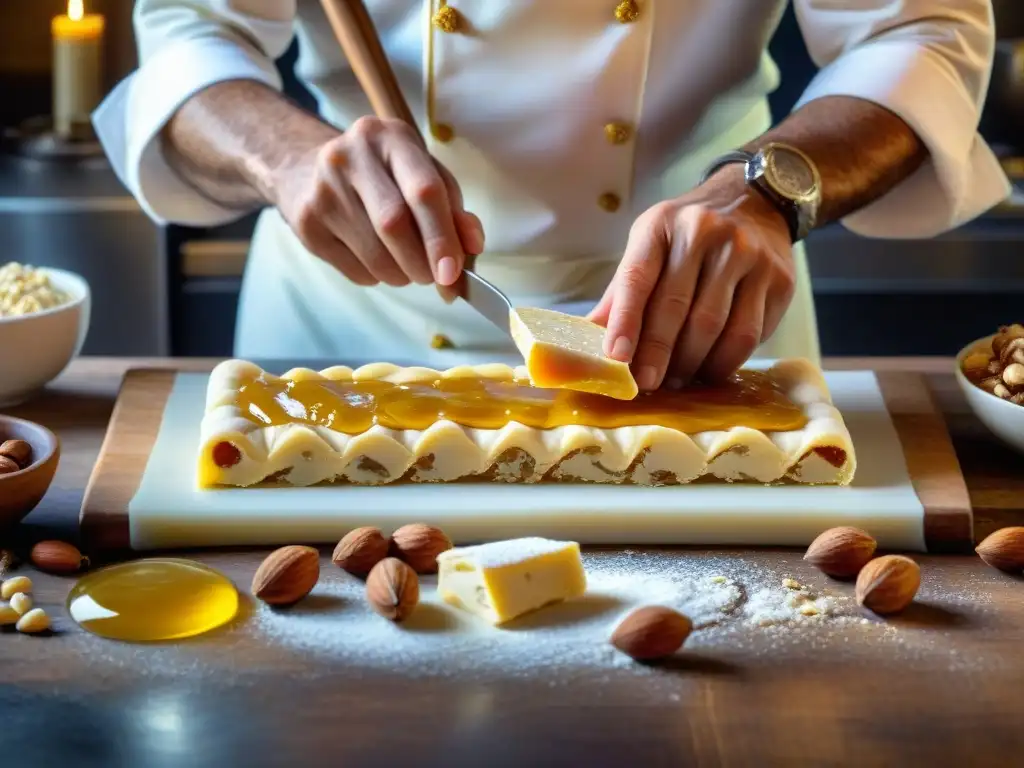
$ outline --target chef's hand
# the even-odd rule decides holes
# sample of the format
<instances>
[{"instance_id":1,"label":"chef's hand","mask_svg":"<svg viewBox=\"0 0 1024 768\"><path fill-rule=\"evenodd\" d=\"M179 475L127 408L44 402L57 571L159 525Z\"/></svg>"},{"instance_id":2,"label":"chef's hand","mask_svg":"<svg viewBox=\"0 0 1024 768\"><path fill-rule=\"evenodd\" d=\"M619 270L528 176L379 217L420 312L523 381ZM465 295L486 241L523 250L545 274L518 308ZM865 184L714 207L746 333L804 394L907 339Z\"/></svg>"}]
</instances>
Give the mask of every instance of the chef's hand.
<instances>
[{"instance_id":1,"label":"chef's hand","mask_svg":"<svg viewBox=\"0 0 1024 768\"><path fill-rule=\"evenodd\" d=\"M655 205L639 217L631 229L625 253L613 280L589 318L606 328L605 353L614 359L630 362L639 389L677 388L697 375L710 382L731 375L776 328L793 296L795 280L790 233L782 215L755 190L746 187L739 164L721 169L704 184L682 197Z\"/></svg>"},{"instance_id":2,"label":"chef's hand","mask_svg":"<svg viewBox=\"0 0 1024 768\"><path fill-rule=\"evenodd\" d=\"M475 215L464 210L460 189L450 173L427 153L413 130L402 121L363 116L345 132L298 153L274 172L274 203L307 249L329 263L358 285L369 286L381 283L401 287L410 283L452 285L459 278L467 254L476 255L482 251L484 238L481 224Z\"/></svg>"}]
</instances>

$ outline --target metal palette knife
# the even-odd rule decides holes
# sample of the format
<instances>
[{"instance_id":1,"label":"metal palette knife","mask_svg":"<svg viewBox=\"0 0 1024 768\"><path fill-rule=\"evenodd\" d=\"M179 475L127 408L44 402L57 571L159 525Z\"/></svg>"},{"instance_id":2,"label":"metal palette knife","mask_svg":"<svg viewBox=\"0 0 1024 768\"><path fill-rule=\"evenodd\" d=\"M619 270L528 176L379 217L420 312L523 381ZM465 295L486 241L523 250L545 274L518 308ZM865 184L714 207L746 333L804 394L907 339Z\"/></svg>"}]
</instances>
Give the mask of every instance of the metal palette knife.
<instances>
[{"instance_id":1,"label":"metal palette knife","mask_svg":"<svg viewBox=\"0 0 1024 768\"><path fill-rule=\"evenodd\" d=\"M361 0L321 0L324 11L335 35L375 113L379 117L403 120L415 130L421 141L425 144L391 67L370 16ZM473 269L467 268L462 271L463 277L454 289L438 287L443 297L459 296L483 316L511 337L510 316L514 310L508 298L495 286L482 278Z\"/></svg>"}]
</instances>

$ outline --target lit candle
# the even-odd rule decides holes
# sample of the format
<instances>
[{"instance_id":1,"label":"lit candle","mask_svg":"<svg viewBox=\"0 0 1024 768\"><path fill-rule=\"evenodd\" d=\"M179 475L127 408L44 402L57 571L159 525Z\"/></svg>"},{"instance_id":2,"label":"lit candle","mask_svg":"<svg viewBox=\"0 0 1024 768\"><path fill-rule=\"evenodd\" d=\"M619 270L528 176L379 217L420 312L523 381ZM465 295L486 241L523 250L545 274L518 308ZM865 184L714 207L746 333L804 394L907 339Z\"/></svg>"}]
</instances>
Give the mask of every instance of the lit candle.
<instances>
[{"instance_id":1,"label":"lit candle","mask_svg":"<svg viewBox=\"0 0 1024 768\"><path fill-rule=\"evenodd\" d=\"M104 28L104 17L97 14L85 14L82 0L68 0L67 14L53 18L51 28L53 43L53 114L55 131L64 138L72 134L75 123L88 123L91 112L99 104L102 94L102 48Z\"/></svg>"}]
</instances>

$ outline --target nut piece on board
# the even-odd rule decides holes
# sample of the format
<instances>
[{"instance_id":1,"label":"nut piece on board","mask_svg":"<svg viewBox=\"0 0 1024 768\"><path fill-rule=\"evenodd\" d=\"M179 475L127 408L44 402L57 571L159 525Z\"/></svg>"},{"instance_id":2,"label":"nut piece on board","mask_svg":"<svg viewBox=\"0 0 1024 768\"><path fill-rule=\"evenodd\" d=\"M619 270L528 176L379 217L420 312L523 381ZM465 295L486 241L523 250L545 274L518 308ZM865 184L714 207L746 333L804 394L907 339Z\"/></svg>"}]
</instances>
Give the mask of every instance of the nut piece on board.
<instances>
[{"instance_id":1,"label":"nut piece on board","mask_svg":"<svg viewBox=\"0 0 1024 768\"><path fill-rule=\"evenodd\" d=\"M372 609L382 616L393 621L400 622L409 616L419 602L419 582L415 571L407 564L396 558L388 557L378 563L371 571L366 582L366 598Z\"/></svg>"},{"instance_id":2,"label":"nut piece on board","mask_svg":"<svg viewBox=\"0 0 1024 768\"><path fill-rule=\"evenodd\" d=\"M1009 572L1019 572L1024 571L1024 526L1012 526L999 529L988 536L975 548L977 553L985 563L997 569Z\"/></svg>"},{"instance_id":3,"label":"nut piece on board","mask_svg":"<svg viewBox=\"0 0 1024 768\"><path fill-rule=\"evenodd\" d=\"M254 575L251 587L252 594L263 602L273 605L288 605L297 602L306 596L317 583L319 576L319 552L314 548L306 546L290 545L278 549L271 553L261 564Z\"/></svg>"},{"instance_id":4,"label":"nut piece on board","mask_svg":"<svg viewBox=\"0 0 1024 768\"><path fill-rule=\"evenodd\" d=\"M50 628L50 619L43 609L39 608L35 608L20 617L15 626L18 631L23 633L32 634L42 632Z\"/></svg>"},{"instance_id":5,"label":"nut piece on board","mask_svg":"<svg viewBox=\"0 0 1024 768\"><path fill-rule=\"evenodd\" d=\"M672 609L662 606L644 606L633 611L622 620L612 633L610 641L614 647L636 660L654 660L666 657L674 653L682 646L692 630L692 622L688 617Z\"/></svg>"},{"instance_id":6,"label":"nut piece on board","mask_svg":"<svg viewBox=\"0 0 1024 768\"><path fill-rule=\"evenodd\" d=\"M89 560L72 544L57 540L38 541L32 548L30 554L30 560L39 569L47 572L60 574L74 573L89 565Z\"/></svg>"},{"instance_id":7,"label":"nut piece on board","mask_svg":"<svg viewBox=\"0 0 1024 768\"><path fill-rule=\"evenodd\" d=\"M439 554L452 548L452 542L442 530L436 527L421 523L415 523L399 527L391 536L390 555L406 562L418 573L424 574L435 573L438 568L436 559Z\"/></svg>"},{"instance_id":8,"label":"nut piece on board","mask_svg":"<svg viewBox=\"0 0 1024 768\"><path fill-rule=\"evenodd\" d=\"M31 596L20 592L13 595L10 600L10 607L14 609L19 615L24 615L32 608L33 602Z\"/></svg>"},{"instance_id":9,"label":"nut piece on board","mask_svg":"<svg viewBox=\"0 0 1024 768\"><path fill-rule=\"evenodd\" d=\"M836 578L849 578L855 576L873 556L877 546L876 540L863 530L848 526L841 526L826 530L812 542L804 556L804 560L813 565L826 574Z\"/></svg>"},{"instance_id":10,"label":"nut piece on board","mask_svg":"<svg viewBox=\"0 0 1024 768\"><path fill-rule=\"evenodd\" d=\"M32 592L33 586L31 579L26 576L17 576L4 580L0 586L0 599L6 600L10 600L14 594L21 592L27 594Z\"/></svg>"},{"instance_id":11,"label":"nut piece on board","mask_svg":"<svg viewBox=\"0 0 1024 768\"><path fill-rule=\"evenodd\" d=\"M5 440L0 446L0 456L8 458L15 462L21 468L25 468L31 463L32 449L31 445L26 441L18 439Z\"/></svg>"},{"instance_id":12,"label":"nut piece on board","mask_svg":"<svg viewBox=\"0 0 1024 768\"><path fill-rule=\"evenodd\" d=\"M368 526L364 526L350 531L339 541L332 555L332 562L339 567L353 575L366 576L375 565L387 556L389 547L389 540L384 536L379 528Z\"/></svg>"},{"instance_id":13,"label":"nut piece on board","mask_svg":"<svg viewBox=\"0 0 1024 768\"><path fill-rule=\"evenodd\" d=\"M899 555L886 555L871 561L860 571L856 582L855 593L857 603L880 615L896 613L907 607L913 600L920 585L920 569L917 563L907 557Z\"/></svg>"}]
</instances>

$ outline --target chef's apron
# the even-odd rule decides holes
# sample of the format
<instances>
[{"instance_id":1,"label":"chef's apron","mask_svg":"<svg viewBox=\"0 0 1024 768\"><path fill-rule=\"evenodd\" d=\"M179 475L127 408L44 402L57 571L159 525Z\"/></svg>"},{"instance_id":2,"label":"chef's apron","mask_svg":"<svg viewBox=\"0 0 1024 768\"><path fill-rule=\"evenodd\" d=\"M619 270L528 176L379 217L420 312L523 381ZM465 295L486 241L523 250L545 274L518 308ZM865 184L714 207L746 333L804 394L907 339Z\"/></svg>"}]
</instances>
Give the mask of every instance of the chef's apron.
<instances>
[{"instance_id":1,"label":"chef's apron","mask_svg":"<svg viewBox=\"0 0 1024 768\"><path fill-rule=\"evenodd\" d=\"M425 365L440 369L458 365L497 362L520 365L523 361L510 339L461 300L446 305L432 285L359 287L346 280L341 274L306 250L274 208L261 214L253 238L241 292L234 352L240 358L312 359L342 363L378 361ZM504 291L516 306L547 307L583 315L597 303L612 277L626 243L624 238L604 253L568 256L556 253L484 253L476 259L477 272ZM765 101L729 126L703 133L712 137L678 161L653 184L647 184L647 204L680 195L696 185L702 171L714 156L746 143L770 127L770 114ZM818 337L808 269L802 244L794 248L797 282L794 299L775 333L754 353L757 358L805 357L819 361ZM443 160L461 184L468 211L490 210L483 222L496 215L487 188L467 186L460 176L459 154L450 152ZM437 350L431 342L440 335L451 345Z\"/></svg>"}]
</instances>

